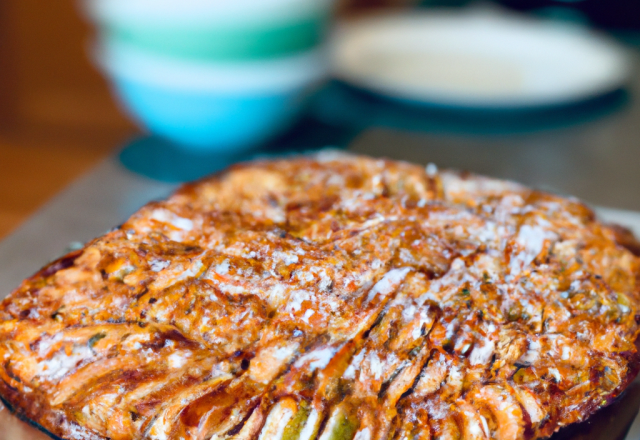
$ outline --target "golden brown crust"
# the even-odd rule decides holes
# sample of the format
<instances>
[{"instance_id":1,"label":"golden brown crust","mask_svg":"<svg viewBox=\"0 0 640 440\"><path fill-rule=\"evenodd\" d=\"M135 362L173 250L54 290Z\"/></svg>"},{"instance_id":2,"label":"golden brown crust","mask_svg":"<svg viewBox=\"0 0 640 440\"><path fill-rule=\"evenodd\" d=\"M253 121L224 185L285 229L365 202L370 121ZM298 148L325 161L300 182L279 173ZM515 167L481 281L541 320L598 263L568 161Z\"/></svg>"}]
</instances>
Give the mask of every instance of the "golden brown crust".
<instances>
[{"instance_id":1,"label":"golden brown crust","mask_svg":"<svg viewBox=\"0 0 640 440\"><path fill-rule=\"evenodd\" d=\"M637 241L627 230L597 222L592 211L579 202L536 191L508 182L395 162L323 152L318 156L239 165L218 176L187 185L167 200L146 205L120 227L46 267L27 280L0 305L0 394L18 413L66 439L210 438L215 435L240 439L385 438L533 439L547 437L562 427L582 420L617 397L636 375L640 362L637 346L640 316L640 260L635 256Z\"/></svg>"}]
</instances>

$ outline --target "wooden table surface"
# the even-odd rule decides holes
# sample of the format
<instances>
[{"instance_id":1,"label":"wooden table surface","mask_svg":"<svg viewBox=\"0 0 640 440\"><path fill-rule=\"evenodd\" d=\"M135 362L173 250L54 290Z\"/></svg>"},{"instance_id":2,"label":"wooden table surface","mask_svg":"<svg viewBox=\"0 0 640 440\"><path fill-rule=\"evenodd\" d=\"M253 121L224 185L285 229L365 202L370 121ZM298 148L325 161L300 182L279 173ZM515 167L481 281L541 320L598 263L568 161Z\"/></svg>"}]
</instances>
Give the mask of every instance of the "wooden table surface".
<instances>
[{"instance_id":1,"label":"wooden table surface","mask_svg":"<svg viewBox=\"0 0 640 440\"><path fill-rule=\"evenodd\" d=\"M57 0L51 3L38 0L5 0L0 3L0 239L4 237L53 195L112 151L135 131L131 123L122 115L110 95L106 82L88 61L85 49L92 36L91 27L79 16L75 0Z\"/></svg>"},{"instance_id":2,"label":"wooden table surface","mask_svg":"<svg viewBox=\"0 0 640 440\"><path fill-rule=\"evenodd\" d=\"M24 133L17 134L13 137L3 136L0 140L0 162L2 170L0 174L0 240L9 233L40 206L74 179L112 151L125 137L125 132L103 133L98 137L90 133L71 137L65 136L47 136L39 137Z\"/></svg>"}]
</instances>

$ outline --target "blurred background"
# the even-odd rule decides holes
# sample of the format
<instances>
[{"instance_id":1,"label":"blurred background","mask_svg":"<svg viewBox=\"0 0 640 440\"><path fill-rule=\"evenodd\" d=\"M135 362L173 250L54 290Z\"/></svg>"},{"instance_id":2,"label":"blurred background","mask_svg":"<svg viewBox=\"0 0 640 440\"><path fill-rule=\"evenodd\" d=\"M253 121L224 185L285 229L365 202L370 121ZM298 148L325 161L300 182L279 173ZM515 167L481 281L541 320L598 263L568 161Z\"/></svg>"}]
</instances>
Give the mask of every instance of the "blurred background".
<instances>
[{"instance_id":1,"label":"blurred background","mask_svg":"<svg viewBox=\"0 0 640 440\"><path fill-rule=\"evenodd\" d=\"M632 0L506 0L491 2L455 0L239 0L232 3L192 0L98 0L42 2L35 0L6 0L0 3L0 238L5 237L51 197L106 158L114 156L120 167L167 188L255 155L310 150L326 146L474 171L512 179L557 192L574 194L594 204L640 211L640 106L636 96L640 83L638 52L640 45L640 5Z\"/></svg>"}]
</instances>

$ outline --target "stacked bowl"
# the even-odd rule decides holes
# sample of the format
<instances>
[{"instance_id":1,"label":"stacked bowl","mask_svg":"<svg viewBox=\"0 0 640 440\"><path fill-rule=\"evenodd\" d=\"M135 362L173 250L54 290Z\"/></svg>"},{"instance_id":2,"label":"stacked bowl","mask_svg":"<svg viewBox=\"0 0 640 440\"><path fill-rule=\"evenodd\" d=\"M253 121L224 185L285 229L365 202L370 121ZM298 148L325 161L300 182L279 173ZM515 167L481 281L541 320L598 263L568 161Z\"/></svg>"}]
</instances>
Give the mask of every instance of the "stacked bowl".
<instances>
[{"instance_id":1,"label":"stacked bowl","mask_svg":"<svg viewBox=\"0 0 640 440\"><path fill-rule=\"evenodd\" d=\"M186 148L200 150L231 150L246 149L257 145L282 131L292 124L307 99L321 83L327 72L326 58L323 47L332 7L332 0L85 0L84 7L90 18L98 24L99 36L93 55L99 66L110 79L115 93L128 113L143 127Z\"/></svg>"}]
</instances>

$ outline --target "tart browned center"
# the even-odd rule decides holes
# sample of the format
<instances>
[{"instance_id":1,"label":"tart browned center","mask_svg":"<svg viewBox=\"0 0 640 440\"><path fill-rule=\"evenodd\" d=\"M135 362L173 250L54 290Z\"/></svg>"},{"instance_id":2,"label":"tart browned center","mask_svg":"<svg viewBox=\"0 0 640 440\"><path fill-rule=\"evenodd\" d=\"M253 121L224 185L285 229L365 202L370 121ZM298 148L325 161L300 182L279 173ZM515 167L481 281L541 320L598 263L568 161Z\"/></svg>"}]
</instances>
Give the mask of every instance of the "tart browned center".
<instances>
[{"instance_id":1,"label":"tart browned center","mask_svg":"<svg viewBox=\"0 0 640 440\"><path fill-rule=\"evenodd\" d=\"M498 180L391 161L329 153L312 156L240 165L214 177L184 187L166 201L149 203L118 228L41 270L5 299L0 306L0 394L18 413L64 439L265 439L285 440L464 439L537 439L585 418L617 397L635 376L639 362L636 340L640 321L640 260L633 255L634 238L596 220L592 211L579 202Z\"/></svg>"}]
</instances>

